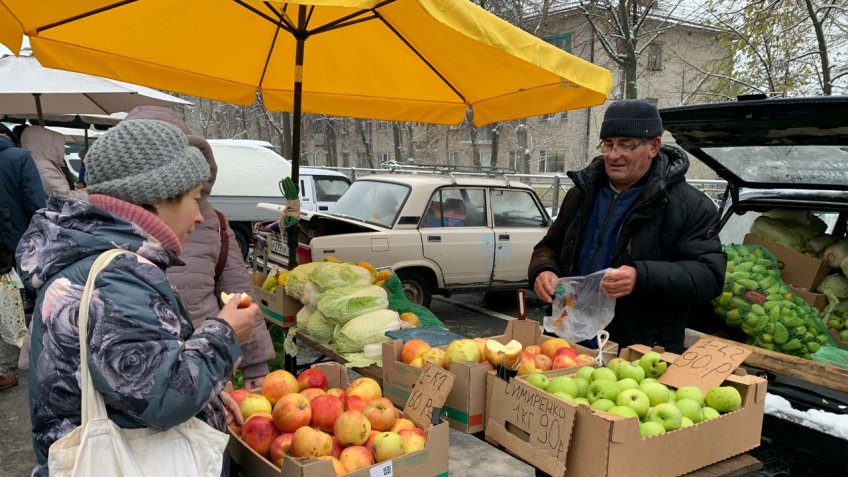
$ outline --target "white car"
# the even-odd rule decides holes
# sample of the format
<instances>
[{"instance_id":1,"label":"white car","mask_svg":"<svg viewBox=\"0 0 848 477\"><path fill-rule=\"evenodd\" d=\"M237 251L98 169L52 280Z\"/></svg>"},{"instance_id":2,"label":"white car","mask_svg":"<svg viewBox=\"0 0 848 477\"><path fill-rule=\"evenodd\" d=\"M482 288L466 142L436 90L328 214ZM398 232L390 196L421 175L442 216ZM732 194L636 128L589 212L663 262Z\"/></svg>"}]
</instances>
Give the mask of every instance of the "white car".
<instances>
[{"instance_id":1,"label":"white car","mask_svg":"<svg viewBox=\"0 0 848 477\"><path fill-rule=\"evenodd\" d=\"M324 260L328 255L344 261L368 261L376 267L392 267L401 280L408 298L413 302L428 306L432 294L443 294L516 289L527 287L527 269L533 248L548 230L551 220L540 199L528 185L503 178L433 174L386 173L357 179L327 212L302 212L297 257L299 263ZM271 242L270 263L287 264L288 247L278 239Z\"/></svg>"}]
</instances>

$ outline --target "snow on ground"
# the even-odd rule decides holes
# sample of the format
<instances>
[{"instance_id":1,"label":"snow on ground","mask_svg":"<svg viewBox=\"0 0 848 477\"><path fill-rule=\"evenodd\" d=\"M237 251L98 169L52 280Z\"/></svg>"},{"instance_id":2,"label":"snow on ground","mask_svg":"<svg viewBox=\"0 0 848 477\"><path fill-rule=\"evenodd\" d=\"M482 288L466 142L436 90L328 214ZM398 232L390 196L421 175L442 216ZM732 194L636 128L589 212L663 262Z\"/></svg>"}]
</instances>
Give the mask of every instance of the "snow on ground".
<instances>
[{"instance_id":1,"label":"snow on ground","mask_svg":"<svg viewBox=\"0 0 848 477\"><path fill-rule=\"evenodd\" d=\"M832 436L841 438L848 441L848 415L839 415L816 409L810 409L806 411L801 411L794 409L788 401L782 397L767 393L765 404L765 413L779 418L793 422Z\"/></svg>"}]
</instances>

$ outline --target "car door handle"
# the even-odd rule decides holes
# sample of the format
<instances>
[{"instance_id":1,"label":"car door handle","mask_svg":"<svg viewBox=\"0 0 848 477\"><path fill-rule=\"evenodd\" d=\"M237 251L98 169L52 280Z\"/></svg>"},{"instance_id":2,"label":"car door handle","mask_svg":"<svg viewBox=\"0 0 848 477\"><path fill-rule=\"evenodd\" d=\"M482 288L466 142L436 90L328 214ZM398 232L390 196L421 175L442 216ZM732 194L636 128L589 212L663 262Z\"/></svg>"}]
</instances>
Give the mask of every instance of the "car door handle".
<instances>
[{"instance_id":1,"label":"car door handle","mask_svg":"<svg viewBox=\"0 0 848 477\"><path fill-rule=\"evenodd\" d=\"M498 238L500 239L498 240L506 240L506 241L510 240L510 238L509 234L500 234Z\"/></svg>"},{"instance_id":2,"label":"car door handle","mask_svg":"<svg viewBox=\"0 0 848 477\"><path fill-rule=\"evenodd\" d=\"M427 238L428 242L436 242L440 243L441 241L441 236L435 235L429 235Z\"/></svg>"}]
</instances>

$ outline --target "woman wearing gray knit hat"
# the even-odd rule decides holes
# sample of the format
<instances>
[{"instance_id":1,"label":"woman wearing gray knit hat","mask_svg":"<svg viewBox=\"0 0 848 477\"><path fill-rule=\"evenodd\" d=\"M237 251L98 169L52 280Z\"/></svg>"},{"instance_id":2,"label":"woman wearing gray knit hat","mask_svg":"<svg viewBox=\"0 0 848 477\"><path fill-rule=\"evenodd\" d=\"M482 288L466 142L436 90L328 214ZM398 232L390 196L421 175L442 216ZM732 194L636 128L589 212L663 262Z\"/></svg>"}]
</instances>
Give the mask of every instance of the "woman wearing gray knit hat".
<instances>
[{"instance_id":1,"label":"woman wearing gray knit hat","mask_svg":"<svg viewBox=\"0 0 848 477\"><path fill-rule=\"evenodd\" d=\"M119 255L97 275L91 300L87 333L89 370L94 384L106 403L110 418L123 428L169 428L196 416L218 430L226 431L228 417L219 393L241 360L240 343L249 337L258 310L255 305L239 310L236 299L194 329L164 272L167 267L178 263L183 244L202 217L197 207L201 186L211 172L199 150L189 145L181 130L164 122L149 120L124 121L102 136L90 149L86 158L90 197L88 203L65 196L51 195L46 208L36 213L18 248L17 259L22 278L39 292L32 323L30 351L30 408L37 465L33 476L47 476L49 447L80 424L81 402L79 383L80 362L77 318L82 292L93 263L100 254L116 247L131 252Z\"/></svg>"}]
</instances>

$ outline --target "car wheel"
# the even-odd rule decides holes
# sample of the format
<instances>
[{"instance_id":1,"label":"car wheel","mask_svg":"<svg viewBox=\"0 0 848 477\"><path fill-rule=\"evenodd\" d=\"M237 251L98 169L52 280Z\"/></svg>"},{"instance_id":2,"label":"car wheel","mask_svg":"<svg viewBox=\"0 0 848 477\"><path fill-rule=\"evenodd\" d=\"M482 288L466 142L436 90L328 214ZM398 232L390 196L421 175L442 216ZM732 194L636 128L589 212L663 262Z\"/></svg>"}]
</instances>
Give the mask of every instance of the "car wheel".
<instances>
[{"instance_id":1,"label":"car wheel","mask_svg":"<svg viewBox=\"0 0 848 477\"><path fill-rule=\"evenodd\" d=\"M401 282L403 291L410 302L427 307L429 307L431 300L431 290L430 285L425 277L418 273L410 271L399 271L397 274Z\"/></svg>"}]
</instances>

